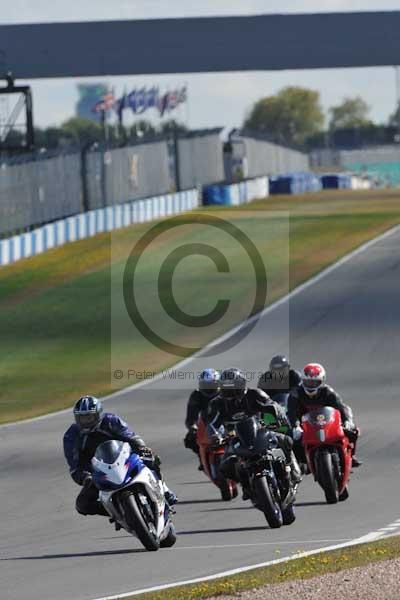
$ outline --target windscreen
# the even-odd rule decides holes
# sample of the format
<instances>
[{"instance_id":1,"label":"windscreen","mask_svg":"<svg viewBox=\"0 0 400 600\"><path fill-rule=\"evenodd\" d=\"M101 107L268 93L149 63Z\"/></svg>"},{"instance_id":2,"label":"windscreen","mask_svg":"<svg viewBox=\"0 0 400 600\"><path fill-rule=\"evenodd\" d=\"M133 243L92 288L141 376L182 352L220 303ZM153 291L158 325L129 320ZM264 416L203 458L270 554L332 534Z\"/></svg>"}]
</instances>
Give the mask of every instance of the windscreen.
<instances>
[{"instance_id":1,"label":"windscreen","mask_svg":"<svg viewBox=\"0 0 400 600\"><path fill-rule=\"evenodd\" d=\"M322 408L309 412L307 416L307 420L312 424L318 426L323 426L327 423L331 422L334 418L334 414L335 410L330 407L322 407Z\"/></svg>"},{"instance_id":2,"label":"windscreen","mask_svg":"<svg viewBox=\"0 0 400 600\"><path fill-rule=\"evenodd\" d=\"M95 455L96 459L103 462L107 464L112 464L116 461L122 450L123 442L114 440L113 440L102 443L96 450Z\"/></svg>"},{"instance_id":3,"label":"windscreen","mask_svg":"<svg viewBox=\"0 0 400 600\"><path fill-rule=\"evenodd\" d=\"M248 418L238 422L235 425L236 432L241 442L242 446L249 448L250 447L254 447L256 440L258 427L256 419L254 418Z\"/></svg>"}]
</instances>

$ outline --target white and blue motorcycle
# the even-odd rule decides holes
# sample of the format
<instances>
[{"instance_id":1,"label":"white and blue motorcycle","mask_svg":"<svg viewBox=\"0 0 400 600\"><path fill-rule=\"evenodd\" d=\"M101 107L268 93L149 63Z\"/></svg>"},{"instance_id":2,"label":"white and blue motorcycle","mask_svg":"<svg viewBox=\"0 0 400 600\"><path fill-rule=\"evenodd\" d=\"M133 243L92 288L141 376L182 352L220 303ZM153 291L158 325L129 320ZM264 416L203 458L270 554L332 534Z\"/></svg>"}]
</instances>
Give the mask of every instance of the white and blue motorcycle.
<instances>
[{"instance_id":1,"label":"white and blue motorcycle","mask_svg":"<svg viewBox=\"0 0 400 600\"><path fill-rule=\"evenodd\" d=\"M176 541L176 532L172 521L170 508L164 498L164 483L144 463L138 454L133 452L129 443L114 440L110 440L99 445L92 460L92 470L93 482L99 490L99 499L114 522L139 539L145 548L150 551L155 551L162 547L172 547Z\"/></svg>"}]
</instances>

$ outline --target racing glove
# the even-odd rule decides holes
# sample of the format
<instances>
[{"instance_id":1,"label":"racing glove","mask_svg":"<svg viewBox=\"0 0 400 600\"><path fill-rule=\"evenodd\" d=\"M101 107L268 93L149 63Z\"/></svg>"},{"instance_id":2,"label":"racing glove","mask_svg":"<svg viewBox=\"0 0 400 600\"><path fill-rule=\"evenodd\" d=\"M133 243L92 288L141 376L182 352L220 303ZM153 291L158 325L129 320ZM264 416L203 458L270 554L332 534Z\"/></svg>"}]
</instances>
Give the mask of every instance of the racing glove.
<instances>
[{"instance_id":1,"label":"racing glove","mask_svg":"<svg viewBox=\"0 0 400 600\"><path fill-rule=\"evenodd\" d=\"M303 429L299 426L301 425L297 425L294 429L293 427L292 434L293 440L298 442L299 441L302 439L303 431Z\"/></svg>"},{"instance_id":2,"label":"racing glove","mask_svg":"<svg viewBox=\"0 0 400 600\"><path fill-rule=\"evenodd\" d=\"M196 425L193 425L189 430L186 435L184 439L184 447L192 450L196 448L197 448L197 443L196 439L197 435L197 431L198 429Z\"/></svg>"},{"instance_id":3,"label":"racing glove","mask_svg":"<svg viewBox=\"0 0 400 600\"><path fill-rule=\"evenodd\" d=\"M154 460L155 457L151 448L144 446L140 448L137 452L141 458L145 459L149 459Z\"/></svg>"},{"instance_id":4,"label":"racing glove","mask_svg":"<svg viewBox=\"0 0 400 600\"><path fill-rule=\"evenodd\" d=\"M346 420L343 424L343 429L347 431L353 431L355 430L355 426L353 422L349 420Z\"/></svg>"}]
</instances>

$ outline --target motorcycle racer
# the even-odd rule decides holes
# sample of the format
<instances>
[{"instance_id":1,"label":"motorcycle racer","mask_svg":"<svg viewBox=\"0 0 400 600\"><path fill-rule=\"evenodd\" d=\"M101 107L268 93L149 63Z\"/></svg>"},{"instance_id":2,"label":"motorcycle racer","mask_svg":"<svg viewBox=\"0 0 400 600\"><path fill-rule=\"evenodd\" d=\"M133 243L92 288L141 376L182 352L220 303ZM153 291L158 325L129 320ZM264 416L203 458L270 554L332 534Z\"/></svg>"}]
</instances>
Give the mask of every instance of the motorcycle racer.
<instances>
[{"instance_id":1,"label":"motorcycle racer","mask_svg":"<svg viewBox=\"0 0 400 600\"><path fill-rule=\"evenodd\" d=\"M324 367L318 363L309 363L304 368L301 375L301 385L296 389L292 390L289 396L287 415L291 425L294 429L294 439L300 440L301 432L300 424L302 416L311 410L324 406L329 406L336 409L340 412L344 429L347 436L354 445L354 450L352 463L354 468L359 466L363 463L355 456L355 449L357 440L359 435L359 431L355 424L352 410L348 405L344 404L341 398L333 388L326 384L326 372ZM295 444L295 449L300 462L304 462L302 456L303 454L301 446Z\"/></svg>"},{"instance_id":2,"label":"motorcycle racer","mask_svg":"<svg viewBox=\"0 0 400 600\"><path fill-rule=\"evenodd\" d=\"M264 413L273 412L278 427L285 425L289 426L285 412L279 404L273 401L266 393L259 389L251 389L247 387L247 382L241 371L235 368L230 368L222 372L221 376L220 395L210 403L207 420L210 436L219 437L218 429L221 425L225 425L228 431L237 420L243 417L258 415L261 417ZM294 486L302 480L299 466L292 450L293 443L290 437L274 430L279 445L285 453L287 464L291 466L291 475ZM226 457L221 464L221 469L225 477L242 482L238 472L238 460L232 449L227 448ZM244 489L244 500L248 497Z\"/></svg>"},{"instance_id":3,"label":"motorcycle racer","mask_svg":"<svg viewBox=\"0 0 400 600\"><path fill-rule=\"evenodd\" d=\"M83 396L76 403L73 410L75 421L64 434L63 443L65 457L69 467L71 477L82 489L76 500L76 511L83 515L109 515L98 500L99 492L92 480L91 471L91 460L100 444L109 440L117 440L129 443L133 451L139 455L148 467L154 471L162 481L162 475L160 469L161 459L148 448L142 438L129 429L128 425L116 414L104 412L101 401L93 396ZM165 499L171 506L177 502L177 496L164 485Z\"/></svg>"},{"instance_id":4,"label":"motorcycle racer","mask_svg":"<svg viewBox=\"0 0 400 600\"><path fill-rule=\"evenodd\" d=\"M272 399L275 395L291 393L290 391L299 387L301 383L301 376L299 372L291 368L289 361L285 355L276 355L270 361L268 370L260 376L258 383L258 387L268 394Z\"/></svg>"},{"instance_id":5,"label":"motorcycle racer","mask_svg":"<svg viewBox=\"0 0 400 600\"><path fill-rule=\"evenodd\" d=\"M207 368L199 374L198 388L192 392L188 400L185 424L188 431L184 439L184 444L186 448L190 449L199 456L199 449L196 439L198 427L197 424L200 414L207 411L210 402L219 395L220 383L220 372L211 368ZM198 469L202 469L201 464Z\"/></svg>"}]
</instances>

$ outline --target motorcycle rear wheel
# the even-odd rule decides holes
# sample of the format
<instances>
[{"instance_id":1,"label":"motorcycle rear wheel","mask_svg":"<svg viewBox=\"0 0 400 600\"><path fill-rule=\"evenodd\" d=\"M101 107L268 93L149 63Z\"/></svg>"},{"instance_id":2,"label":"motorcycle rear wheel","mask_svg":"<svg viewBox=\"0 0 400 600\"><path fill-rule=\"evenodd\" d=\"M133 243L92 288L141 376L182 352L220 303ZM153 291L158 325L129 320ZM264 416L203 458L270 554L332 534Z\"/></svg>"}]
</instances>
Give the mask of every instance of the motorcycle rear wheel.
<instances>
[{"instance_id":1,"label":"motorcycle rear wheel","mask_svg":"<svg viewBox=\"0 0 400 600\"><path fill-rule=\"evenodd\" d=\"M269 485L265 476L255 478L253 485L256 497L256 504L263 512L270 528L280 528L283 523L283 515L279 504L273 497Z\"/></svg>"},{"instance_id":2,"label":"motorcycle rear wheel","mask_svg":"<svg viewBox=\"0 0 400 600\"><path fill-rule=\"evenodd\" d=\"M139 506L139 502L134 494L131 492L123 495L122 500L124 507L126 521L130 529L134 530L138 538L147 551L157 551L160 546L160 541L157 535L151 532L144 516Z\"/></svg>"},{"instance_id":3,"label":"motorcycle rear wheel","mask_svg":"<svg viewBox=\"0 0 400 600\"><path fill-rule=\"evenodd\" d=\"M336 479L334 466L331 453L327 450L319 452L317 460L317 469L318 481L324 491L327 504L335 504L339 501L338 484Z\"/></svg>"},{"instance_id":4,"label":"motorcycle rear wheel","mask_svg":"<svg viewBox=\"0 0 400 600\"><path fill-rule=\"evenodd\" d=\"M219 484L219 487L221 495L221 499L224 501L230 501L238 495L237 488L231 480L222 479Z\"/></svg>"}]
</instances>

